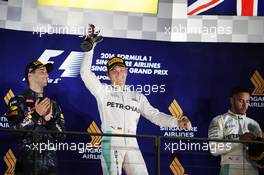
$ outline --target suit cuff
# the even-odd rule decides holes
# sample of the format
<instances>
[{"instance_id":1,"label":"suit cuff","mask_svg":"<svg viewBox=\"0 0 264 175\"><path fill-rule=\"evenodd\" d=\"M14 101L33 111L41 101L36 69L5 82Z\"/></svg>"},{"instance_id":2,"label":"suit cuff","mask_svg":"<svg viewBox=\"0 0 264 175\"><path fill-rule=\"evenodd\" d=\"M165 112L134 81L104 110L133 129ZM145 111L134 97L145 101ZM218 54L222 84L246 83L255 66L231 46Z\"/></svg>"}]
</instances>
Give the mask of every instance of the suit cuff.
<instances>
[{"instance_id":1,"label":"suit cuff","mask_svg":"<svg viewBox=\"0 0 264 175\"><path fill-rule=\"evenodd\" d=\"M38 120L42 117L36 112L34 112L29 115L30 116L31 116L31 118L34 122L38 122ZM29 118L30 118L30 117L29 117Z\"/></svg>"}]
</instances>

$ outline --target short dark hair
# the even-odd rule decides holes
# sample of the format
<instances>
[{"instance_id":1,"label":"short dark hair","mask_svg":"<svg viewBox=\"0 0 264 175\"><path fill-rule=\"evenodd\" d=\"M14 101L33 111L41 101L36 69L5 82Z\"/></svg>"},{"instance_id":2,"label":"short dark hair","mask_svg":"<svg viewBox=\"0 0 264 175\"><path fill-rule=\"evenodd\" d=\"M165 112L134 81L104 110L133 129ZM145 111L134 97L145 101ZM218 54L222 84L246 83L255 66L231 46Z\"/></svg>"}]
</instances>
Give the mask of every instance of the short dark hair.
<instances>
[{"instance_id":1,"label":"short dark hair","mask_svg":"<svg viewBox=\"0 0 264 175\"><path fill-rule=\"evenodd\" d=\"M249 93L250 95L250 91L248 90L249 89L243 86L236 86L231 89L230 97L234 97L233 96L238 94L241 93Z\"/></svg>"}]
</instances>

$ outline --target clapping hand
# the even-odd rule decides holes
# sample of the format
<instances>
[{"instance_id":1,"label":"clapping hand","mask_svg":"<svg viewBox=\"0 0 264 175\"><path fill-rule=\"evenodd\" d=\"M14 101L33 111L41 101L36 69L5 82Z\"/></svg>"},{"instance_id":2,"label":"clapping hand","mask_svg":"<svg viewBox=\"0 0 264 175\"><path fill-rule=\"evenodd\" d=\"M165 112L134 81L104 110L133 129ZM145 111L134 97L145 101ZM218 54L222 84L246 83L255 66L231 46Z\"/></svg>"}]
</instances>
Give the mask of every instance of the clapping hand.
<instances>
[{"instance_id":1,"label":"clapping hand","mask_svg":"<svg viewBox=\"0 0 264 175\"><path fill-rule=\"evenodd\" d=\"M43 116L47 115L50 111L50 107L51 103L49 98L45 98L44 100L40 101L40 99L37 99L35 103L35 109L37 113L41 116Z\"/></svg>"}]
</instances>

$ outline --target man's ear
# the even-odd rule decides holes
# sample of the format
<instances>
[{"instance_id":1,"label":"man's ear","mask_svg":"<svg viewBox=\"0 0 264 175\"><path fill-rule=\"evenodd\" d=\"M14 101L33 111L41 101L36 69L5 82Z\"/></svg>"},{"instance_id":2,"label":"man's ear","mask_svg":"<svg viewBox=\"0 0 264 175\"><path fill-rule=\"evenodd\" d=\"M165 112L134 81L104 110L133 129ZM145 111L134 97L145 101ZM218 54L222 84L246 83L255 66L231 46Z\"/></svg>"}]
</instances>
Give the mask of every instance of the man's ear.
<instances>
[{"instance_id":1,"label":"man's ear","mask_svg":"<svg viewBox=\"0 0 264 175\"><path fill-rule=\"evenodd\" d=\"M28 80L31 79L32 75L32 73L28 73Z\"/></svg>"},{"instance_id":2,"label":"man's ear","mask_svg":"<svg viewBox=\"0 0 264 175\"><path fill-rule=\"evenodd\" d=\"M231 106L234 102L234 101L233 97L228 98L230 99L230 104Z\"/></svg>"}]
</instances>

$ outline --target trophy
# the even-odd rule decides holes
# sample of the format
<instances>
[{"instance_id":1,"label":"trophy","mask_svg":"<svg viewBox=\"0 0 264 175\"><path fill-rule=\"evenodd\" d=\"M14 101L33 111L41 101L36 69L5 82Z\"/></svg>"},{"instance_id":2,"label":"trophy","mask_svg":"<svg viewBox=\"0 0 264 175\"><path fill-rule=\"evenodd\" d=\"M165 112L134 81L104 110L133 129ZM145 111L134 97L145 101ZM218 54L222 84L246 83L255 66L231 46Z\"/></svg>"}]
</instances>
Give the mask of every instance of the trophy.
<instances>
[{"instance_id":1,"label":"trophy","mask_svg":"<svg viewBox=\"0 0 264 175\"><path fill-rule=\"evenodd\" d=\"M103 37L101 36L99 36L100 30L95 30L95 26L92 24L88 24L87 28L86 31L87 29L87 34L84 40L82 41L80 46L83 51L86 52L90 51L93 47L94 43L98 43L102 41L103 39Z\"/></svg>"}]
</instances>

